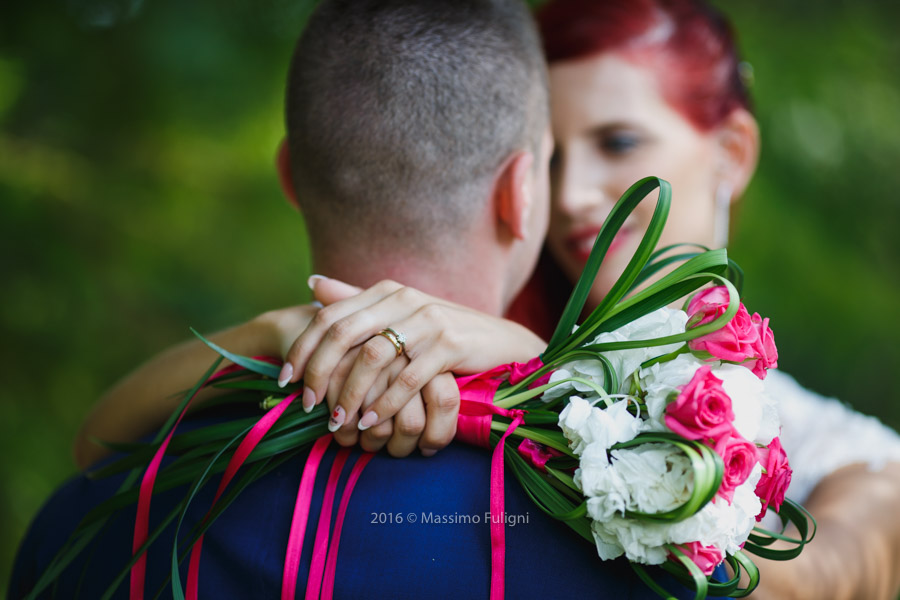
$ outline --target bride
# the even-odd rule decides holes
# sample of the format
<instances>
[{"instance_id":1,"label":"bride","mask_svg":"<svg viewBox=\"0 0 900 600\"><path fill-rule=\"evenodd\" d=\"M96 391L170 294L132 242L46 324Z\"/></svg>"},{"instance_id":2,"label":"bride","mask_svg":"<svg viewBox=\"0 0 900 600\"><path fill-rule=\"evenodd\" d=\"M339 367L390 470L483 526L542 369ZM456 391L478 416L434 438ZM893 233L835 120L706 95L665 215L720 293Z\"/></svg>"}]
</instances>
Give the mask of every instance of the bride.
<instances>
[{"instance_id":1,"label":"bride","mask_svg":"<svg viewBox=\"0 0 900 600\"><path fill-rule=\"evenodd\" d=\"M558 0L549 2L538 14L550 70L552 124L556 145L552 166L553 194L551 223L544 254L535 275L507 314L547 339L587 258L592 243L616 199L637 179L651 173L672 182L673 205L660 245L689 241L719 248L727 243L730 211L751 179L757 162L759 135L739 66L731 29L723 17L700 1L645 0L622 7L618 2L597 0ZM783 442L794 470L789 496L804 503L819 522L817 538L797 560L780 563L760 560L761 582L754 598L896 598L900 587L900 521L892 508L900 490L900 437L877 421L805 389L784 373L772 370L766 384L780 402ZM499 340L464 338L465 321L428 324L420 317L426 298L409 307L408 318L400 319L395 299L402 288L388 286L330 313L339 327L366 320L369 327L345 338L363 340L388 326L407 335L412 379L427 382L440 364L450 371L475 344L499 344ZM588 310L601 301L633 254L654 207L645 202L626 223L599 270L588 301ZM305 330L288 356L296 381L310 364L316 373L332 373L328 357L341 354L325 346L313 351L326 332L324 325ZM410 394L398 379L379 400L364 409L382 423ZM314 279L315 295L326 303L352 291L334 280ZM350 370L344 391L371 380L373 369L358 361ZM344 393L337 402L349 415L358 411L363 394ZM465 343L436 342L433 330L440 327L452 333L446 337ZM307 387L324 390L328 377L306 379ZM389 347L389 342L377 335L368 344ZM347 314L360 309L367 312L367 320Z\"/></svg>"}]
</instances>

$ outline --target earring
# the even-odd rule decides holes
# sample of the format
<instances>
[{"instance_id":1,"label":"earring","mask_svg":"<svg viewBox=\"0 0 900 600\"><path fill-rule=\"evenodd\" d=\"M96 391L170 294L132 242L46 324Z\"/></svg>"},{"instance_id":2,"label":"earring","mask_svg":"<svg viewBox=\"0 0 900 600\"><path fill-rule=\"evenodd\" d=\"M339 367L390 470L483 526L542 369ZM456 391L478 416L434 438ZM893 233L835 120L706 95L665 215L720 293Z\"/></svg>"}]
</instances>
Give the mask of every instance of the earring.
<instances>
[{"instance_id":1,"label":"earring","mask_svg":"<svg viewBox=\"0 0 900 600\"><path fill-rule=\"evenodd\" d=\"M728 243L730 222L730 210L733 189L730 183L726 181L721 181L718 185L715 192L714 223L713 240L716 248L722 248L726 247Z\"/></svg>"}]
</instances>

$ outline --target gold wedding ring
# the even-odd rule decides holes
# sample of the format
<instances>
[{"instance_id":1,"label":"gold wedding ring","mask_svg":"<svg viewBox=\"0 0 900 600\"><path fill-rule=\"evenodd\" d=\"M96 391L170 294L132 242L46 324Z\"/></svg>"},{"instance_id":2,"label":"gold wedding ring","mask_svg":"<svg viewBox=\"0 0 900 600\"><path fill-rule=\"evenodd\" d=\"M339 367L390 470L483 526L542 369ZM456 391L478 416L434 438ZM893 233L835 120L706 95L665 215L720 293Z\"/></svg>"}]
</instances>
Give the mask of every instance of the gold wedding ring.
<instances>
[{"instance_id":1,"label":"gold wedding ring","mask_svg":"<svg viewBox=\"0 0 900 600\"><path fill-rule=\"evenodd\" d=\"M389 340L394 346L398 357L405 352L405 348L406 338L404 334L400 333L389 327L384 329L377 334L382 336Z\"/></svg>"}]
</instances>

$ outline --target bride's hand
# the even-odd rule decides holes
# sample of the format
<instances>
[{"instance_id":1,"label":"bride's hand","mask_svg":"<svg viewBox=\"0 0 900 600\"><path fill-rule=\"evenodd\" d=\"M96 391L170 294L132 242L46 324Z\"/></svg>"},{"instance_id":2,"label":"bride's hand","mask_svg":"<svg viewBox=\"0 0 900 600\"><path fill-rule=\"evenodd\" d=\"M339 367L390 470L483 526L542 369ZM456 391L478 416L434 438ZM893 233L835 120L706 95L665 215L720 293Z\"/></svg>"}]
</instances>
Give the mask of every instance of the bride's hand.
<instances>
[{"instance_id":1,"label":"bride's hand","mask_svg":"<svg viewBox=\"0 0 900 600\"><path fill-rule=\"evenodd\" d=\"M321 402L326 390L335 423L344 433L354 426L362 431L381 427L404 408L421 390L425 405L425 423L419 446L427 456L450 443L455 432L459 404L457 387L451 373L465 374L481 372L507 362L528 360L543 350L545 343L530 331L515 323L436 298L392 281L383 281L364 291L336 280L320 278L314 284L316 298L327 304L339 298L344 298L323 307L287 353L285 370L280 380L284 382L305 379L304 408ZM354 419L376 382L387 370L391 384L362 413L358 423ZM399 354L393 342L379 333L388 327L405 336L405 356ZM344 356L358 345L358 354L351 359Z\"/></svg>"},{"instance_id":2,"label":"bride's hand","mask_svg":"<svg viewBox=\"0 0 900 600\"><path fill-rule=\"evenodd\" d=\"M358 428L360 412L346 414L343 426L334 432L335 439L340 445L349 446L358 444L365 450L373 452L385 447L390 455L397 457L408 456L419 446L425 456L430 456L449 442L454 434L455 407L458 406L458 390L451 374L441 374L426 386L422 393L416 395L391 418L384 419L378 424L363 431ZM407 357L400 357L379 374L363 401L361 411L367 409L386 389L408 362ZM362 347L358 346L349 351L341 360L329 382L326 399L340 398L340 390ZM422 396L427 397L433 413L441 412L434 407L446 407L452 411L450 422L442 414L430 419L428 431L425 435L426 421L425 401ZM329 401L330 406L337 403Z\"/></svg>"}]
</instances>

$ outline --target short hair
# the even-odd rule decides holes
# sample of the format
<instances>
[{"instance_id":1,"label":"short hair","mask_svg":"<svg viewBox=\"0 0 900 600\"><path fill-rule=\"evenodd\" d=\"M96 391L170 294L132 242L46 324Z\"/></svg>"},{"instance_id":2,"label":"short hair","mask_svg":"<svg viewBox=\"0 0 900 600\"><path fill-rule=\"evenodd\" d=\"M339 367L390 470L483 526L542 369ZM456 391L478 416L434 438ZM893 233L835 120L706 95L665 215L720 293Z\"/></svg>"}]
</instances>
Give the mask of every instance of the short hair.
<instances>
[{"instance_id":1,"label":"short hair","mask_svg":"<svg viewBox=\"0 0 900 600\"><path fill-rule=\"evenodd\" d=\"M297 44L289 74L286 108L288 139L295 190L313 242L354 239L377 249L408 242L427 255L441 251L441 245L465 231L489 194L493 174L517 149L537 152L548 120L546 67L533 18L522 0L324 0L313 14Z\"/></svg>"}]
</instances>

